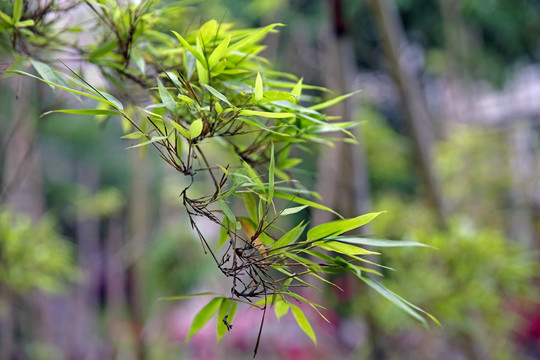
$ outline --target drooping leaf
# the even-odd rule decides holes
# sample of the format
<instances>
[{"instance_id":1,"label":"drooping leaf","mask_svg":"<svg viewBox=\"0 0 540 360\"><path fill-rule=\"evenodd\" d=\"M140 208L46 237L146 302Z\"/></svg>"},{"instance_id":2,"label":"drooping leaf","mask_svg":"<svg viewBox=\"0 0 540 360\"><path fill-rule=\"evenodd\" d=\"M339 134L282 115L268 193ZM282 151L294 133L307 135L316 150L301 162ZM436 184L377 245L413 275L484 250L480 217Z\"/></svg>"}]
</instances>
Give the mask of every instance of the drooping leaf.
<instances>
[{"instance_id":1,"label":"drooping leaf","mask_svg":"<svg viewBox=\"0 0 540 360\"><path fill-rule=\"evenodd\" d=\"M347 243L358 245L372 246L377 247L429 247L429 245L417 242L411 241L398 241L394 240L374 239L365 238L350 236L341 236L337 237L327 237L327 239Z\"/></svg>"},{"instance_id":2,"label":"drooping leaf","mask_svg":"<svg viewBox=\"0 0 540 360\"><path fill-rule=\"evenodd\" d=\"M370 213L356 217L356 218L341 220L332 221L324 224L319 225L309 230L307 236L308 240L315 240L324 238L328 236L336 236L357 228L366 224L382 213L383 212L377 212L375 213Z\"/></svg>"},{"instance_id":3,"label":"drooping leaf","mask_svg":"<svg viewBox=\"0 0 540 360\"><path fill-rule=\"evenodd\" d=\"M357 90L357 91L337 97L322 103L309 107L309 109L314 110L320 110L326 108L327 108L340 102L352 96L361 91L362 90Z\"/></svg>"},{"instance_id":4,"label":"drooping leaf","mask_svg":"<svg viewBox=\"0 0 540 360\"><path fill-rule=\"evenodd\" d=\"M303 205L301 206L288 208L283 210L280 214L281 216L285 216L297 213L303 210L307 207L308 207L307 205Z\"/></svg>"},{"instance_id":5,"label":"drooping leaf","mask_svg":"<svg viewBox=\"0 0 540 360\"><path fill-rule=\"evenodd\" d=\"M236 217L227 205L221 198L220 200L219 198L218 203L220 207L231 224L236 224Z\"/></svg>"},{"instance_id":6,"label":"drooping leaf","mask_svg":"<svg viewBox=\"0 0 540 360\"><path fill-rule=\"evenodd\" d=\"M220 305L218 313L217 324L217 339L218 343L219 343L227 331L227 327L223 321L226 320L228 324L231 324L234 318L236 312L237 306L237 301L232 301L228 298L224 298Z\"/></svg>"},{"instance_id":7,"label":"drooping leaf","mask_svg":"<svg viewBox=\"0 0 540 360\"><path fill-rule=\"evenodd\" d=\"M317 344L317 340L314 332L311 326L311 325L305 316L302 310L297 306L293 304L289 304L291 310L294 317L296 321L299 326L304 332L313 342L315 344Z\"/></svg>"},{"instance_id":8,"label":"drooping leaf","mask_svg":"<svg viewBox=\"0 0 540 360\"><path fill-rule=\"evenodd\" d=\"M98 116L109 115L121 115L121 113L117 111L113 110L95 109L60 109L62 110L57 110L49 111L44 113L39 117L43 117L48 115L52 113L62 113L82 115L94 115Z\"/></svg>"},{"instance_id":9,"label":"drooping leaf","mask_svg":"<svg viewBox=\"0 0 540 360\"><path fill-rule=\"evenodd\" d=\"M231 227L231 223L230 222L227 217L225 217L222 222L222 226L221 226L217 244L216 245L216 250L217 250L222 246L223 246L229 237L229 231Z\"/></svg>"},{"instance_id":10,"label":"drooping leaf","mask_svg":"<svg viewBox=\"0 0 540 360\"><path fill-rule=\"evenodd\" d=\"M250 193L244 193L242 196L243 201L247 212L252 221L258 222L257 209L257 205L254 196Z\"/></svg>"},{"instance_id":11,"label":"drooping leaf","mask_svg":"<svg viewBox=\"0 0 540 360\"><path fill-rule=\"evenodd\" d=\"M136 148L144 146L160 141L164 140L168 138L168 136L153 136L148 140L138 144L131 146L130 146L125 149L129 149Z\"/></svg>"},{"instance_id":12,"label":"drooping leaf","mask_svg":"<svg viewBox=\"0 0 540 360\"><path fill-rule=\"evenodd\" d=\"M172 119L168 119L171 124L176 130L186 138L190 140L191 136L189 132L179 124L173 120Z\"/></svg>"},{"instance_id":13,"label":"drooping leaf","mask_svg":"<svg viewBox=\"0 0 540 360\"><path fill-rule=\"evenodd\" d=\"M334 251L342 254L351 255L362 255L379 254L353 245L352 245L335 241L320 241L313 244L324 250L330 251Z\"/></svg>"},{"instance_id":14,"label":"drooping leaf","mask_svg":"<svg viewBox=\"0 0 540 360\"><path fill-rule=\"evenodd\" d=\"M174 34L179 40L182 45L204 66L206 63L205 59L203 54L194 49L183 37L175 31L172 31Z\"/></svg>"},{"instance_id":15,"label":"drooping leaf","mask_svg":"<svg viewBox=\"0 0 540 360\"><path fill-rule=\"evenodd\" d=\"M281 299L279 299L274 305L274 309L276 316L278 320L279 321L281 317L285 316L288 313L289 309L290 308L288 303Z\"/></svg>"},{"instance_id":16,"label":"drooping leaf","mask_svg":"<svg viewBox=\"0 0 540 360\"><path fill-rule=\"evenodd\" d=\"M186 338L186 342L204 326L214 315L218 310L224 298L220 297L215 297L198 312L195 316L189 330Z\"/></svg>"}]
</instances>

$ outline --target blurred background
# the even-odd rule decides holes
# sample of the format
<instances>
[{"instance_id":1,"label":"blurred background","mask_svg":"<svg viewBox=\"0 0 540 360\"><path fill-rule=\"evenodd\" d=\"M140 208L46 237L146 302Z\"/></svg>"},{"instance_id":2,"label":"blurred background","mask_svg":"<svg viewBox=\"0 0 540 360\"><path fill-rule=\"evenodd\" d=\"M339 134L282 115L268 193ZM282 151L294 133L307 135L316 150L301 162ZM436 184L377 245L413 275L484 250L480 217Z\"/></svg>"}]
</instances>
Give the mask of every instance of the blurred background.
<instances>
[{"instance_id":1,"label":"blurred background","mask_svg":"<svg viewBox=\"0 0 540 360\"><path fill-rule=\"evenodd\" d=\"M290 313L279 321L268 315L258 359L540 359L540 307L538 263L540 236L540 3L533 0L272 0L209 0L187 3L179 21L201 24L211 18L234 22L240 27L255 27L279 22L287 25L267 38L265 54L281 69L304 78L304 83L327 87L337 94L363 90L328 112L361 124L354 129L359 144L342 143L296 155L303 158L302 182L322 194L323 202L348 218L372 211L388 211L362 231L371 237L420 241L434 248L386 249L379 261L397 271L385 270L384 285L437 317L443 327L427 329L387 301L348 276L334 279L344 291L329 287L303 293L323 304L330 325L306 308L318 337L317 347L298 329ZM206 291L228 291L211 257L205 256L196 234L192 233L178 196L186 181L164 166L154 151L125 150L121 124L82 116L56 115L40 118L41 113L65 106L67 98L32 79L10 78L0 84L0 359L251 359L260 320L260 311L240 307L231 332L216 346L215 323L210 323L188 343L184 342L193 316L208 300L161 301L162 297ZM298 215L315 224L331 220L330 215L312 211ZM208 238L217 238L217 228L207 227ZM2 63L10 62L10 55L4 52ZM195 184L204 192L206 183Z\"/></svg>"}]
</instances>

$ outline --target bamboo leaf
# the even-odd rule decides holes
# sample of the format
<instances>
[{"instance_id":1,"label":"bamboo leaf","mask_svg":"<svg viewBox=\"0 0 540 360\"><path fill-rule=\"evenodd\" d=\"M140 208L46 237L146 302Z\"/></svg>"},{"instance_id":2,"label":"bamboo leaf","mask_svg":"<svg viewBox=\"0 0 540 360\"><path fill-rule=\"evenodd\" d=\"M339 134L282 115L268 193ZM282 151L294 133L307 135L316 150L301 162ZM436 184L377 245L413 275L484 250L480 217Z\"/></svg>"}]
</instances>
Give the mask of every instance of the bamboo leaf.
<instances>
[{"instance_id":1,"label":"bamboo leaf","mask_svg":"<svg viewBox=\"0 0 540 360\"><path fill-rule=\"evenodd\" d=\"M307 205L303 205L301 206L284 209L280 214L281 216L285 216L297 213L301 211L307 207Z\"/></svg>"},{"instance_id":2,"label":"bamboo leaf","mask_svg":"<svg viewBox=\"0 0 540 360\"><path fill-rule=\"evenodd\" d=\"M330 251L334 251L342 254L349 255L363 255L378 254L380 253L369 251L365 249L353 245L337 242L339 241L320 241L313 244L324 250Z\"/></svg>"},{"instance_id":3,"label":"bamboo leaf","mask_svg":"<svg viewBox=\"0 0 540 360\"><path fill-rule=\"evenodd\" d=\"M185 138L190 139L191 137L189 132L179 124L173 120L171 119L169 119L169 121L177 131L185 137Z\"/></svg>"},{"instance_id":4,"label":"bamboo leaf","mask_svg":"<svg viewBox=\"0 0 540 360\"><path fill-rule=\"evenodd\" d=\"M248 214L252 221L257 222L258 222L257 209L257 205L254 196L250 193L244 193L242 196L244 204L245 207Z\"/></svg>"},{"instance_id":5,"label":"bamboo leaf","mask_svg":"<svg viewBox=\"0 0 540 360\"><path fill-rule=\"evenodd\" d=\"M285 316L288 312L290 307L288 303L287 302L283 300L276 301L274 308L275 313L278 320L279 321L281 317Z\"/></svg>"},{"instance_id":6,"label":"bamboo leaf","mask_svg":"<svg viewBox=\"0 0 540 360\"><path fill-rule=\"evenodd\" d=\"M237 306L237 302L232 300L232 304L230 299L224 298L220 305L218 313L217 324L217 339L218 343L219 343L227 331L227 327L223 321L226 320L228 324L231 324L234 318L236 312Z\"/></svg>"},{"instance_id":7,"label":"bamboo leaf","mask_svg":"<svg viewBox=\"0 0 540 360\"><path fill-rule=\"evenodd\" d=\"M16 23L21 19L23 6L23 1L21 0L15 0L14 3L13 8L12 21L14 25Z\"/></svg>"},{"instance_id":8,"label":"bamboo leaf","mask_svg":"<svg viewBox=\"0 0 540 360\"><path fill-rule=\"evenodd\" d=\"M291 94L295 96L297 100L299 100L301 96L302 90L302 85L303 79L302 77L294 87L291 92Z\"/></svg>"},{"instance_id":9,"label":"bamboo leaf","mask_svg":"<svg viewBox=\"0 0 540 360\"><path fill-rule=\"evenodd\" d=\"M210 93L220 100L226 103L232 107L234 107L233 106L226 97L214 88L211 86L207 84L202 84Z\"/></svg>"},{"instance_id":10,"label":"bamboo leaf","mask_svg":"<svg viewBox=\"0 0 540 360\"><path fill-rule=\"evenodd\" d=\"M236 217L227 205L221 198L220 200L219 198L218 203L228 220L229 220L231 224L236 224Z\"/></svg>"},{"instance_id":11,"label":"bamboo leaf","mask_svg":"<svg viewBox=\"0 0 540 360\"><path fill-rule=\"evenodd\" d=\"M309 230L307 236L307 240L315 240L324 238L328 236L336 236L357 228L366 224L382 213L383 212L377 212L375 213L370 213L356 217L356 218L341 220L333 221L323 224L317 226Z\"/></svg>"},{"instance_id":12,"label":"bamboo leaf","mask_svg":"<svg viewBox=\"0 0 540 360\"><path fill-rule=\"evenodd\" d=\"M285 26L282 24L277 23L275 24L271 24L263 28L256 30L252 32L244 38L230 46L227 51L229 54L234 51L238 51L244 48L252 45L256 43L260 40L269 32L274 28L278 26Z\"/></svg>"},{"instance_id":13,"label":"bamboo leaf","mask_svg":"<svg viewBox=\"0 0 540 360\"><path fill-rule=\"evenodd\" d=\"M39 117L43 117L48 115L52 113L62 113L82 115L95 115L99 116L108 115L121 115L121 113L115 110L93 109L60 109L62 110L57 110L49 111L44 113Z\"/></svg>"},{"instance_id":14,"label":"bamboo leaf","mask_svg":"<svg viewBox=\"0 0 540 360\"><path fill-rule=\"evenodd\" d=\"M174 114L176 113L176 103L174 99L167 90L159 79L160 78L156 78L158 86L158 90L161 100L165 106L167 110Z\"/></svg>"},{"instance_id":15,"label":"bamboo leaf","mask_svg":"<svg viewBox=\"0 0 540 360\"><path fill-rule=\"evenodd\" d=\"M179 34L175 31L172 31L173 33L178 39L183 46L204 66L206 62L203 54L197 51Z\"/></svg>"},{"instance_id":16,"label":"bamboo leaf","mask_svg":"<svg viewBox=\"0 0 540 360\"><path fill-rule=\"evenodd\" d=\"M281 101L287 101L293 103L297 102L297 98L289 93L285 92L277 91L264 91L263 97L258 103L260 104L268 102Z\"/></svg>"},{"instance_id":17,"label":"bamboo leaf","mask_svg":"<svg viewBox=\"0 0 540 360\"><path fill-rule=\"evenodd\" d=\"M286 118L295 117L295 114L293 113L279 112L281 113L273 112L258 111L252 110L243 110L239 113L242 115L249 116L259 116L269 118Z\"/></svg>"},{"instance_id":18,"label":"bamboo leaf","mask_svg":"<svg viewBox=\"0 0 540 360\"><path fill-rule=\"evenodd\" d=\"M291 304L289 304L290 307L293 315L296 321L299 326L304 332L313 342L315 344L317 344L317 342L315 334L309 322L305 316L303 312L298 306Z\"/></svg>"},{"instance_id":19,"label":"bamboo leaf","mask_svg":"<svg viewBox=\"0 0 540 360\"><path fill-rule=\"evenodd\" d=\"M309 206L315 208L331 212L337 215L339 215L339 214L330 208L320 204L299 197L294 195L276 191L274 194L275 197L284 198L282 199L290 200L296 203Z\"/></svg>"},{"instance_id":20,"label":"bamboo leaf","mask_svg":"<svg viewBox=\"0 0 540 360\"><path fill-rule=\"evenodd\" d=\"M356 94L362 90L357 90L357 91L344 95L340 96L322 103L309 107L309 109L314 110L318 110L322 109L327 108L340 102Z\"/></svg>"},{"instance_id":21,"label":"bamboo leaf","mask_svg":"<svg viewBox=\"0 0 540 360\"><path fill-rule=\"evenodd\" d=\"M277 249L295 242L303 232L307 224L303 226L303 222L297 225L297 226L290 230L274 243L270 248L270 250Z\"/></svg>"},{"instance_id":22,"label":"bamboo leaf","mask_svg":"<svg viewBox=\"0 0 540 360\"><path fill-rule=\"evenodd\" d=\"M197 119L191 124L190 129L190 134L192 140L200 135L201 135L203 127L203 123L201 119Z\"/></svg>"},{"instance_id":23,"label":"bamboo leaf","mask_svg":"<svg viewBox=\"0 0 540 360\"><path fill-rule=\"evenodd\" d=\"M229 218L225 217L222 222L222 226L221 226L217 244L216 246L216 250L223 246L229 237L229 231L231 224L228 219Z\"/></svg>"},{"instance_id":24,"label":"bamboo leaf","mask_svg":"<svg viewBox=\"0 0 540 360\"><path fill-rule=\"evenodd\" d=\"M231 34L229 34L214 50L210 56L209 55L208 62L210 67L214 67L220 60L224 54L229 44L231 38Z\"/></svg>"},{"instance_id":25,"label":"bamboo leaf","mask_svg":"<svg viewBox=\"0 0 540 360\"><path fill-rule=\"evenodd\" d=\"M150 138L150 139L139 144L138 144L125 148L128 149L136 148L144 146L160 141L164 140L168 138L168 136L154 136Z\"/></svg>"},{"instance_id":26,"label":"bamboo leaf","mask_svg":"<svg viewBox=\"0 0 540 360\"><path fill-rule=\"evenodd\" d=\"M145 134L139 131L136 131L129 134L127 134L121 137L121 138L126 139L137 139L145 136Z\"/></svg>"},{"instance_id":27,"label":"bamboo leaf","mask_svg":"<svg viewBox=\"0 0 540 360\"><path fill-rule=\"evenodd\" d=\"M187 335L186 342L204 326L214 315L218 310L223 299L222 297L215 297L198 312L195 316L192 323Z\"/></svg>"},{"instance_id":28,"label":"bamboo leaf","mask_svg":"<svg viewBox=\"0 0 540 360\"><path fill-rule=\"evenodd\" d=\"M255 84L254 95L254 100L255 102L259 102L263 97L263 84L261 76L259 72L258 71Z\"/></svg>"},{"instance_id":29,"label":"bamboo leaf","mask_svg":"<svg viewBox=\"0 0 540 360\"><path fill-rule=\"evenodd\" d=\"M358 245L372 246L377 247L429 247L431 246L422 243L411 241L398 241L394 240L374 239L365 238L350 236L341 236L337 237L327 237L328 240L333 240L341 242L353 244Z\"/></svg>"}]
</instances>

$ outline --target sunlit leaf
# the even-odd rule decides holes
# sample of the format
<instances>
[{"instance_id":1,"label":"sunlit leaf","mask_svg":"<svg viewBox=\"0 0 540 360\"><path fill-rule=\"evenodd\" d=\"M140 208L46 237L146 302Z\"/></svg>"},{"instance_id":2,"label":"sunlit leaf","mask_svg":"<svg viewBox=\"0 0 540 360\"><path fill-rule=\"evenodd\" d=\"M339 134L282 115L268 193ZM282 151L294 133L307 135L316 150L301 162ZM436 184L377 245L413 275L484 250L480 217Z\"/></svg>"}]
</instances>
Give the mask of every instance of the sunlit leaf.
<instances>
[{"instance_id":1,"label":"sunlit leaf","mask_svg":"<svg viewBox=\"0 0 540 360\"><path fill-rule=\"evenodd\" d=\"M332 221L324 224L319 225L309 230L307 236L308 240L315 240L324 238L328 236L336 236L352 230L364 225L370 222L376 217L383 212L377 212L375 213L370 213L356 217L356 218Z\"/></svg>"},{"instance_id":2,"label":"sunlit leaf","mask_svg":"<svg viewBox=\"0 0 540 360\"><path fill-rule=\"evenodd\" d=\"M22 15L23 4L23 0L15 0L13 6L13 10L12 21L13 23L17 23L20 19Z\"/></svg>"},{"instance_id":3,"label":"sunlit leaf","mask_svg":"<svg viewBox=\"0 0 540 360\"><path fill-rule=\"evenodd\" d=\"M337 97L322 103L309 107L309 109L314 110L318 110L322 109L327 108L340 102L352 96L361 91L362 90L358 90L356 91L345 95L339 96Z\"/></svg>"},{"instance_id":4,"label":"sunlit leaf","mask_svg":"<svg viewBox=\"0 0 540 360\"><path fill-rule=\"evenodd\" d=\"M179 124L173 120L172 119L168 119L171 124L176 130L186 138L190 140L191 136L189 132Z\"/></svg>"},{"instance_id":5,"label":"sunlit leaf","mask_svg":"<svg viewBox=\"0 0 540 360\"><path fill-rule=\"evenodd\" d=\"M290 230L279 239L272 245L270 249L277 249L295 242L299 237L305 229L306 225L303 225L303 222L297 225L297 226Z\"/></svg>"},{"instance_id":6,"label":"sunlit leaf","mask_svg":"<svg viewBox=\"0 0 540 360\"><path fill-rule=\"evenodd\" d=\"M233 106L226 97L214 88L207 84L202 84L210 93L220 100L226 103L231 106Z\"/></svg>"},{"instance_id":7,"label":"sunlit leaf","mask_svg":"<svg viewBox=\"0 0 540 360\"><path fill-rule=\"evenodd\" d=\"M277 112L267 112L263 111L247 110L243 110L239 113L242 115L251 116L258 116L270 118L286 118L295 117L295 113Z\"/></svg>"},{"instance_id":8,"label":"sunlit leaf","mask_svg":"<svg viewBox=\"0 0 540 360\"><path fill-rule=\"evenodd\" d=\"M334 251L342 254L351 255L362 255L379 254L374 252L352 245L344 243L341 243L337 241L329 241L321 242L323 241L314 243L314 245L324 250L330 251Z\"/></svg>"},{"instance_id":9,"label":"sunlit leaf","mask_svg":"<svg viewBox=\"0 0 540 360\"><path fill-rule=\"evenodd\" d=\"M157 83L158 85L158 89L161 100L165 106L170 112L174 114L176 111L176 103L173 98L165 87L159 79L160 78L156 78Z\"/></svg>"},{"instance_id":10,"label":"sunlit leaf","mask_svg":"<svg viewBox=\"0 0 540 360\"><path fill-rule=\"evenodd\" d=\"M255 102L259 102L263 97L263 84L262 79L260 73L257 73L254 92L254 100Z\"/></svg>"},{"instance_id":11,"label":"sunlit leaf","mask_svg":"<svg viewBox=\"0 0 540 360\"><path fill-rule=\"evenodd\" d=\"M298 306L291 304L289 304L291 310L294 317L296 321L299 326L304 332L312 340L314 344L317 344L317 342L315 334L309 322L305 316L303 312Z\"/></svg>"},{"instance_id":12,"label":"sunlit leaf","mask_svg":"<svg viewBox=\"0 0 540 360\"><path fill-rule=\"evenodd\" d=\"M215 297L199 311L195 316L192 323L187 336L186 341L188 340L202 328L214 315L218 310L223 299L222 297Z\"/></svg>"},{"instance_id":13,"label":"sunlit leaf","mask_svg":"<svg viewBox=\"0 0 540 360\"><path fill-rule=\"evenodd\" d=\"M236 222L236 217L227 205L223 200L220 199L219 198L218 203L220 207L224 213L226 217L227 217L231 224L235 224Z\"/></svg>"},{"instance_id":14,"label":"sunlit leaf","mask_svg":"<svg viewBox=\"0 0 540 360\"><path fill-rule=\"evenodd\" d=\"M274 309L275 313L278 320L279 321L281 317L285 316L288 312L290 307L288 303L280 299L280 300L275 302Z\"/></svg>"},{"instance_id":15,"label":"sunlit leaf","mask_svg":"<svg viewBox=\"0 0 540 360\"><path fill-rule=\"evenodd\" d=\"M365 238L350 236L341 236L337 237L327 237L327 239L342 242L359 245L379 247L429 247L429 245L417 242L411 241L398 241L394 240L374 239Z\"/></svg>"},{"instance_id":16,"label":"sunlit leaf","mask_svg":"<svg viewBox=\"0 0 540 360\"><path fill-rule=\"evenodd\" d=\"M214 67L220 60L224 54L229 44L231 37L230 33L214 50L210 56L209 55L208 62L210 67Z\"/></svg>"}]
</instances>

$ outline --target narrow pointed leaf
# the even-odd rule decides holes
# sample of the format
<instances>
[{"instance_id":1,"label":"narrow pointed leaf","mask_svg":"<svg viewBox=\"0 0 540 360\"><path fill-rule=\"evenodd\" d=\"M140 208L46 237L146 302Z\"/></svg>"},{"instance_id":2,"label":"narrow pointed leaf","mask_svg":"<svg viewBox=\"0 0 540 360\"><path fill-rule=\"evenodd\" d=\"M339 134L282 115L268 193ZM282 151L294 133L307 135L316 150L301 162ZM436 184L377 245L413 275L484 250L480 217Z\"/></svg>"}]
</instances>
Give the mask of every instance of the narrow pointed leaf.
<instances>
[{"instance_id":1,"label":"narrow pointed leaf","mask_svg":"<svg viewBox=\"0 0 540 360\"><path fill-rule=\"evenodd\" d=\"M302 85L303 79L302 77L294 87L290 94L294 95L299 101L302 91Z\"/></svg>"},{"instance_id":2,"label":"narrow pointed leaf","mask_svg":"<svg viewBox=\"0 0 540 360\"><path fill-rule=\"evenodd\" d=\"M219 199L218 202L218 203L220 207L231 224L236 224L236 218L232 211L230 209L223 200Z\"/></svg>"},{"instance_id":3,"label":"narrow pointed leaf","mask_svg":"<svg viewBox=\"0 0 540 360\"><path fill-rule=\"evenodd\" d=\"M204 65L206 62L204 57L202 53L200 53L193 48L182 36L175 31L172 31L177 38L178 38L180 42L200 63Z\"/></svg>"},{"instance_id":4,"label":"narrow pointed leaf","mask_svg":"<svg viewBox=\"0 0 540 360\"><path fill-rule=\"evenodd\" d=\"M315 344L317 344L317 342L315 334L309 322L305 316L303 312L298 306L291 304L290 303L290 308L295 319L300 328L304 331L313 342Z\"/></svg>"},{"instance_id":5,"label":"narrow pointed leaf","mask_svg":"<svg viewBox=\"0 0 540 360\"><path fill-rule=\"evenodd\" d=\"M281 216L285 216L297 213L303 210L307 207L308 207L307 205L303 205L301 206L288 208L283 210L280 214Z\"/></svg>"},{"instance_id":6,"label":"narrow pointed leaf","mask_svg":"<svg viewBox=\"0 0 540 360\"><path fill-rule=\"evenodd\" d=\"M174 99L167 90L159 79L158 77L157 79L158 89L161 100L167 109L168 110L172 113L176 113L176 103Z\"/></svg>"},{"instance_id":7,"label":"narrow pointed leaf","mask_svg":"<svg viewBox=\"0 0 540 360\"><path fill-rule=\"evenodd\" d=\"M342 243L335 241L320 241L313 244L324 250L330 251L334 251L342 254L351 255L362 255L379 254L353 245Z\"/></svg>"},{"instance_id":8,"label":"narrow pointed leaf","mask_svg":"<svg viewBox=\"0 0 540 360\"><path fill-rule=\"evenodd\" d=\"M327 108L340 102L354 95L359 92L361 91L359 90L356 91L345 95L340 96L322 103L309 107L309 109L314 110L318 110L322 109Z\"/></svg>"},{"instance_id":9,"label":"narrow pointed leaf","mask_svg":"<svg viewBox=\"0 0 540 360\"><path fill-rule=\"evenodd\" d=\"M357 228L366 224L382 213L383 212L378 212L374 213L370 213L356 217L356 218L341 220L334 221L319 225L309 230L307 236L308 240L315 240L324 238L328 236L336 236Z\"/></svg>"},{"instance_id":10,"label":"narrow pointed leaf","mask_svg":"<svg viewBox=\"0 0 540 360\"><path fill-rule=\"evenodd\" d=\"M254 100L255 102L259 102L263 97L263 84L262 79L260 73L257 73L254 92Z\"/></svg>"},{"instance_id":11,"label":"narrow pointed leaf","mask_svg":"<svg viewBox=\"0 0 540 360\"><path fill-rule=\"evenodd\" d=\"M204 87L213 95L220 100L226 103L232 107L233 106L226 97L214 88L211 86L207 84L203 84Z\"/></svg>"},{"instance_id":12,"label":"narrow pointed leaf","mask_svg":"<svg viewBox=\"0 0 540 360\"><path fill-rule=\"evenodd\" d=\"M18 22L22 16L23 2L22 0L15 0L14 2L13 9L13 13L12 20L14 24Z\"/></svg>"},{"instance_id":13,"label":"narrow pointed leaf","mask_svg":"<svg viewBox=\"0 0 540 360\"><path fill-rule=\"evenodd\" d=\"M155 137L150 137L152 138L148 140L139 144L138 144L125 148L128 149L136 148L144 146L160 141L164 140L168 138L168 136L153 136Z\"/></svg>"},{"instance_id":14,"label":"narrow pointed leaf","mask_svg":"<svg viewBox=\"0 0 540 360\"><path fill-rule=\"evenodd\" d=\"M270 248L270 250L274 249L278 249L282 247L290 244L295 242L297 240L304 230L306 226L302 224L302 221L301 223L297 225L297 226L290 230L274 243Z\"/></svg>"},{"instance_id":15,"label":"narrow pointed leaf","mask_svg":"<svg viewBox=\"0 0 540 360\"><path fill-rule=\"evenodd\" d=\"M223 299L222 297L215 297L199 311L195 316L192 323L187 336L186 341L187 341L203 327L214 315L218 310Z\"/></svg>"},{"instance_id":16,"label":"narrow pointed leaf","mask_svg":"<svg viewBox=\"0 0 540 360\"><path fill-rule=\"evenodd\" d=\"M275 197L284 198L282 199L290 200L296 203L323 210L331 212L337 215L339 215L339 214L330 208L320 204L299 197L294 195L276 191L274 194Z\"/></svg>"},{"instance_id":17,"label":"narrow pointed leaf","mask_svg":"<svg viewBox=\"0 0 540 360\"><path fill-rule=\"evenodd\" d=\"M190 139L191 137L189 132L179 124L173 120L171 119L169 119L169 121L177 131L185 137L185 138Z\"/></svg>"},{"instance_id":18,"label":"narrow pointed leaf","mask_svg":"<svg viewBox=\"0 0 540 360\"><path fill-rule=\"evenodd\" d=\"M383 240L385 239L373 239L365 238L350 236L341 236L337 237L329 237L326 239L347 243L359 245L371 246L378 247L429 247L431 246L422 243L411 241Z\"/></svg>"},{"instance_id":19,"label":"narrow pointed leaf","mask_svg":"<svg viewBox=\"0 0 540 360\"><path fill-rule=\"evenodd\" d=\"M96 115L100 116L107 115L121 115L121 113L117 111L113 110L95 109L60 109L62 110L57 110L49 111L44 113L39 117L43 117L52 113L65 113L69 114L86 115Z\"/></svg>"},{"instance_id":20,"label":"narrow pointed leaf","mask_svg":"<svg viewBox=\"0 0 540 360\"><path fill-rule=\"evenodd\" d=\"M243 110L239 113L242 115L251 116L258 116L270 118L286 118L295 117L295 113L277 112L267 112L263 111L247 110Z\"/></svg>"},{"instance_id":21,"label":"narrow pointed leaf","mask_svg":"<svg viewBox=\"0 0 540 360\"><path fill-rule=\"evenodd\" d=\"M224 298L220 305L218 313L217 324L217 339L218 343L219 343L227 331L227 327L224 322L224 318L230 325L232 323L237 307L237 301L232 301L229 299ZM228 317L225 319L226 315Z\"/></svg>"},{"instance_id":22,"label":"narrow pointed leaf","mask_svg":"<svg viewBox=\"0 0 540 360\"><path fill-rule=\"evenodd\" d=\"M282 300L276 301L274 308L275 313L278 320L279 321L281 317L285 316L288 312L290 307L288 303Z\"/></svg>"},{"instance_id":23,"label":"narrow pointed leaf","mask_svg":"<svg viewBox=\"0 0 540 360\"><path fill-rule=\"evenodd\" d=\"M220 60L224 54L229 44L231 37L230 33L215 49L210 56L209 55L208 62L210 67L214 67Z\"/></svg>"}]
</instances>

